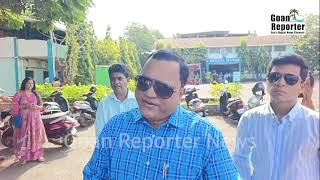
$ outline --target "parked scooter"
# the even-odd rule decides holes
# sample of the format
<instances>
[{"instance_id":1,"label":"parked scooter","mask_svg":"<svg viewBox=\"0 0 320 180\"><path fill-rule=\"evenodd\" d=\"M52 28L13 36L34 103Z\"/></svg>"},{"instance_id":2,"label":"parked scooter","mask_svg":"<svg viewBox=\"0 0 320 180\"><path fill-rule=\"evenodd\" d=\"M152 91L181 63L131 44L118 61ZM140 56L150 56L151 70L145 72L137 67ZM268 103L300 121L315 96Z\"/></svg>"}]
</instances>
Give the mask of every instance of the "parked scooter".
<instances>
[{"instance_id":1,"label":"parked scooter","mask_svg":"<svg viewBox=\"0 0 320 180\"><path fill-rule=\"evenodd\" d=\"M198 98L197 90L194 86L193 88L187 88L186 91L185 100L187 104L187 107L189 107L191 99L192 100Z\"/></svg>"},{"instance_id":2,"label":"parked scooter","mask_svg":"<svg viewBox=\"0 0 320 180\"><path fill-rule=\"evenodd\" d=\"M13 147L13 134L12 121L12 117L10 111L6 111L8 112L1 112L0 131L1 138L1 142L4 146L9 147Z\"/></svg>"},{"instance_id":3,"label":"parked scooter","mask_svg":"<svg viewBox=\"0 0 320 180\"><path fill-rule=\"evenodd\" d=\"M42 118L48 139L48 141L52 143L57 145L61 145L65 147L69 147L73 142L73 137L74 137L78 136L76 135L77 131L76 128L79 124L76 120L69 116L68 115L69 112L62 112L57 103L53 102L45 102L43 106L45 110L44 111L41 118Z\"/></svg>"},{"instance_id":4,"label":"parked scooter","mask_svg":"<svg viewBox=\"0 0 320 180\"><path fill-rule=\"evenodd\" d=\"M79 123L81 127L85 127L90 125L94 123L95 121L96 114L96 110L98 106L98 101L95 97L94 95L96 91L96 87L91 87L90 91L82 96L86 97L85 101L75 101L69 108L69 104L65 97L63 96L61 92L57 91L54 92L51 96L52 96L54 101L59 104L60 107L63 112L69 111L72 113L72 117L76 119Z\"/></svg>"},{"instance_id":5,"label":"parked scooter","mask_svg":"<svg viewBox=\"0 0 320 180\"><path fill-rule=\"evenodd\" d=\"M238 122L241 116L245 111L243 101L239 98L232 99L231 97L231 93L228 90L228 88L225 88L221 93L219 100L220 108L221 113L226 116Z\"/></svg>"},{"instance_id":6,"label":"parked scooter","mask_svg":"<svg viewBox=\"0 0 320 180\"><path fill-rule=\"evenodd\" d=\"M68 117L68 112L62 112L60 109L58 104L53 102L43 103L44 109L45 109L41 117L43 121L46 132L47 137L49 142L57 145L61 145L65 147L69 147L73 142L73 137L76 136L77 131L75 127L79 125L77 121L69 116ZM0 128L1 134L1 141L4 146L9 147L13 147L13 134L14 128L12 124L12 120L11 115L6 113L1 115L4 117L3 124Z\"/></svg>"},{"instance_id":7,"label":"parked scooter","mask_svg":"<svg viewBox=\"0 0 320 180\"><path fill-rule=\"evenodd\" d=\"M194 98L196 99L192 99L189 103L189 106L190 110L196 113L200 116L205 117L209 114L208 113L207 111L208 111L205 107L204 103L198 98Z\"/></svg>"},{"instance_id":8,"label":"parked scooter","mask_svg":"<svg viewBox=\"0 0 320 180\"><path fill-rule=\"evenodd\" d=\"M248 108L251 109L255 107L257 107L265 103L264 101L265 89L265 88L262 82L257 82L259 83L256 83L252 89L253 96L248 99Z\"/></svg>"}]
</instances>

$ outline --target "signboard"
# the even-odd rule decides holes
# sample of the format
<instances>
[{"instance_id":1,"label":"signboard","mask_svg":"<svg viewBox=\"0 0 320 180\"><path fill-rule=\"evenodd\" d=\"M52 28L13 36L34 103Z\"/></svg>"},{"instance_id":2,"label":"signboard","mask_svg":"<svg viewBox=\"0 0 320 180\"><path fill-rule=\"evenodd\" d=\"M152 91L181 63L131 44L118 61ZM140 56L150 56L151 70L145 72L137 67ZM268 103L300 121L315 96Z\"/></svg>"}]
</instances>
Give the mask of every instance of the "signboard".
<instances>
[{"instance_id":1,"label":"signboard","mask_svg":"<svg viewBox=\"0 0 320 180\"><path fill-rule=\"evenodd\" d=\"M228 58L225 57L221 58L209 58L207 61L207 63L214 64L225 64L238 63L240 62L240 58Z\"/></svg>"}]
</instances>

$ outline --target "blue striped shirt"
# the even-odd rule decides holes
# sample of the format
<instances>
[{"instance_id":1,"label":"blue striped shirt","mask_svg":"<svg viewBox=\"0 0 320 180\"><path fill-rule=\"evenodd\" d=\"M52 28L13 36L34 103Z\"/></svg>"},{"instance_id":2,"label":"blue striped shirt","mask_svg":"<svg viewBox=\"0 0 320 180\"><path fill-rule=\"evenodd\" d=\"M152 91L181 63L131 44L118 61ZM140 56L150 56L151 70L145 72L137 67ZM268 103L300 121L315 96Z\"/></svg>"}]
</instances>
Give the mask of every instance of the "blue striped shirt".
<instances>
[{"instance_id":1,"label":"blue striped shirt","mask_svg":"<svg viewBox=\"0 0 320 180\"><path fill-rule=\"evenodd\" d=\"M234 158L241 175L243 179L248 180L304 180L319 180L320 176L320 152L320 135L319 113L302 106L297 103L290 111L287 115L282 118L280 122L269 104L264 105L253 109L243 114L239 123Z\"/></svg>"},{"instance_id":2,"label":"blue striped shirt","mask_svg":"<svg viewBox=\"0 0 320 180\"><path fill-rule=\"evenodd\" d=\"M95 123L96 131L96 137L98 137L105 125L108 120L109 120L115 115L119 114L123 112L126 112L134 108L137 108L138 106L134 93L130 91L128 91L127 99L126 99L122 102L118 100L114 93L112 93L101 101L99 104L96 114L96 119Z\"/></svg>"},{"instance_id":3,"label":"blue striped shirt","mask_svg":"<svg viewBox=\"0 0 320 180\"><path fill-rule=\"evenodd\" d=\"M109 179L206 179L213 179L228 180L239 179L239 174L223 139L221 131L207 120L191 112L185 110L179 105L176 111L170 116L167 122L158 129L153 128L146 119L142 117L140 110L137 108L125 113L115 116L107 123L100 136L92 157L85 167L83 173L84 179L88 180Z\"/></svg>"}]
</instances>

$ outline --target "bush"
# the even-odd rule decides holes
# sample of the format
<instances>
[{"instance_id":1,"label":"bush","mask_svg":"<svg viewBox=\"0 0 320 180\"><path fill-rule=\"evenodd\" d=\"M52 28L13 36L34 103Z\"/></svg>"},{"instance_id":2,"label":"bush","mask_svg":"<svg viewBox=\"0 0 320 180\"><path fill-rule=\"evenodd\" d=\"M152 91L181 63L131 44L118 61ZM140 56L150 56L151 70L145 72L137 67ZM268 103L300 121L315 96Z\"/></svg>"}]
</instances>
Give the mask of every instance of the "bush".
<instances>
[{"instance_id":1,"label":"bush","mask_svg":"<svg viewBox=\"0 0 320 180\"><path fill-rule=\"evenodd\" d=\"M43 99L48 100L48 98L54 91L59 90L61 91L64 96L69 102L73 102L78 100L82 100L85 98L81 95L88 93L90 89L92 86L96 86L97 90L96 94L94 95L96 96L98 100L100 100L108 94L109 94L113 91L112 90L111 88L100 85L77 85L79 86L72 84L74 85L66 85L62 87L58 88L52 87L52 85L50 84L44 84L40 85L37 85L37 89Z\"/></svg>"},{"instance_id":2,"label":"bush","mask_svg":"<svg viewBox=\"0 0 320 180\"><path fill-rule=\"evenodd\" d=\"M221 83L215 83L217 84L213 84L211 88L211 93L215 98L219 98L222 91L225 87L225 85L228 89L228 90L231 94L233 98L238 97L241 95L241 86L240 84L232 83L225 84Z\"/></svg>"},{"instance_id":3,"label":"bush","mask_svg":"<svg viewBox=\"0 0 320 180\"><path fill-rule=\"evenodd\" d=\"M70 102L72 102L80 100L84 100L84 97L81 95L88 93L91 87L94 86L98 89L95 95L99 101L106 96L112 92L112 88L100 85L74 85L76 84L68 85L68 84L63 86L63 87L58 88L52 87L52 85L47 83L43 84L37 85L37 90L40 94L41 96L44 100L48 100L49 96L56 90L60 90L66 99ZM128 85L129 90L134 91L135 91L136 85L135 81L133 80L129 80Z\"/></svg>"}]
</instances>

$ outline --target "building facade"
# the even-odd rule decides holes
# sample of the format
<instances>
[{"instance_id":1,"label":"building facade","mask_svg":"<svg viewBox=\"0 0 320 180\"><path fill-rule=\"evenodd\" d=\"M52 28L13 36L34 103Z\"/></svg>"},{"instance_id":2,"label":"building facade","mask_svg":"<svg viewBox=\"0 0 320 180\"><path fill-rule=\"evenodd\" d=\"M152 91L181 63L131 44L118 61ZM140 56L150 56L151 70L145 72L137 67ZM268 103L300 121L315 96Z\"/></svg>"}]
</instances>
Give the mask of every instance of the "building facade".
<instances>
[{"instance_id":1,"label":"building facade","mask_svg":"<svg viewBox=\"0 0 320 180\"><path fill-rule=\"evenodd\" d=\"M177 38L169 39L165 39L159 40L169 45L173 48L196 48L200 45L207 48L207 59L203 60L205 63L203 69L205 73L212 72L222 75L229 74L233 77L233 81L241 81L239 76L241 71L241 63L243 63L243 60L239 58L238 52L240 48L241 42L246 42L249 49L257 49L261 47L265 49L268 53L269 52L272 58L276 57L276 56L294 53L294 39L290 36L273 35L271 36L258 36L255 34L231 34L227 31L214 31L210 32L195 33L185 34L178 34Z\"/></svg>"}]
</instances>

